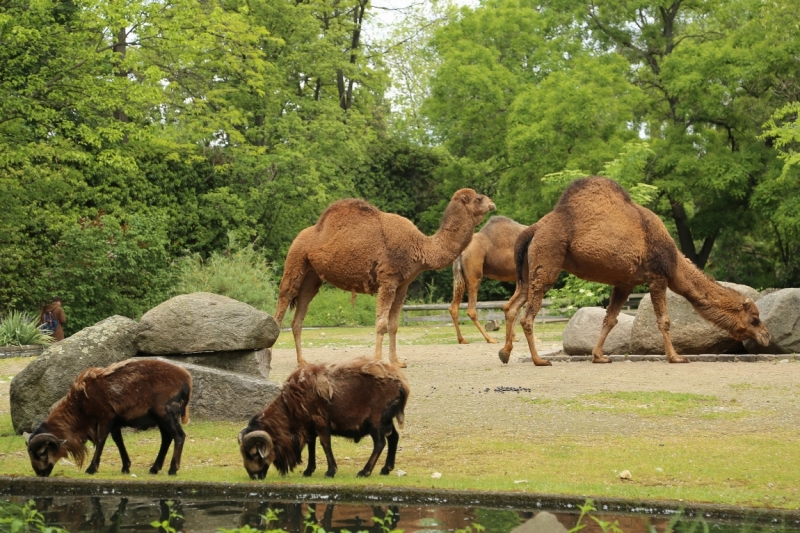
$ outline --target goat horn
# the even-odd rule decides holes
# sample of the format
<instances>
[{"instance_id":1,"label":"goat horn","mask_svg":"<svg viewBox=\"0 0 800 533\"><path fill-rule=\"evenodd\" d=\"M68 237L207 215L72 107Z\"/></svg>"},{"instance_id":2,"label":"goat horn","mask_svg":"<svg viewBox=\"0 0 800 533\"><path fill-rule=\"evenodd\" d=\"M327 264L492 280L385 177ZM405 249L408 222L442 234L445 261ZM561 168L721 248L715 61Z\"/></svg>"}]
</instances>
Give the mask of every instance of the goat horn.
<instances>
[{"instance_id":1,"label":"goat horn","mask_svg":"<svg viewBox=\"0 0 800 533\"><path fill-rule=\"evenodd\" d=\"M247 449L253 446L257 446L259 453L262 457L265 457L273 447L272 440L269 434L264 431L253 431L242 436L241 448ZM263 447L258 447L259 443L263 445Z\"/></svg>"},{"instance_id":2,"label":"goat horn","mask_svg":"<svg viewBox=\"0 0 800 533\"><path fill-rule=\"evenodd\" d=\"M238 433L238 442L241 446L243 438L249 428L245 427Z\"/></svg>"},{"instance_id":3,"label":"goat horn","mask_svg":"<svg viewBox=\"0 0 800 533\"><path fill-rule=\"evenodd\" d=\"M29 439L27 444L29 449L36 449L44 445L48 445L53 444L57 449L61 445L63 441L59 439L54 435L49 433L41 433L43 434L38 434Z\"/></svg>"}]
</instances>

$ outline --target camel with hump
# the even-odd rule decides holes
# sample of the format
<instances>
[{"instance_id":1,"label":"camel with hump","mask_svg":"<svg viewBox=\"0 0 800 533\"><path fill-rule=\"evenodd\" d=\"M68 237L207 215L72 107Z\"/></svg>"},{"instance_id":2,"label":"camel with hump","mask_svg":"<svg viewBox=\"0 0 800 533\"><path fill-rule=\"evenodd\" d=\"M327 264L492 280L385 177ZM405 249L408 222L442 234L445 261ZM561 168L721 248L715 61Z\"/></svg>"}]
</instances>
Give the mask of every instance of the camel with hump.
<instances>
[{"instance_id":1,"label":"camel with hump","mask_svg":"<svg viewBox=\"0 0 800 533\"><path fill-rule=\"evenodd\" d=\"M453 321L459 344L470 344L463 336L459 326L459 306L466 290L468 297L467 314L488 343L497 343L498 341L489 335L479 321L476 307L478 291L483 277L506 282L516 282L516 269L514 259L514 244L517 237L526 227L509 218L501 216L493 216L479 232L475 233L470 243L453 264L453 298L449 311Z\"/></svg>"},{"instance_id":2,"label":"camel with hump","mask_svg":"<svg viewBox=\"0 0 800 533\"><path fill-rule=\"evenodd\" d=\"M770 341L770 334L759 318L759 310L753 301L732 289L724 287L706 275L678 250L662 221L651 211L634 203L627 192L616 182L600 176L576 180L566 188L553 210L521 233L514 245L518 279L516 292L504 307L506 318L506 342L498 354L502 362L508 362L512 348L513 323L522 306L528 303L521 321L534 364L538 366L550 366L550 362L539 357L533 341L534 319L540 308L544 294L552 287L562 269L582 279L612 285L613 289L599 338L592 352L594 363L611 363L603 353L603 343L615 324L621 308L636 285L648 283L658 326L663 336L666 355L670 363L685 363L689 360L676 353L670 338L670 323L666 303L667 288L687 299L700 316L729 333L736 340L752 339L765 347Z\"/></svg>"},{"instance_id":3,"label":"camel with hump","mask_svg":"<svg viewBox=\"0 0 800 533\"><path fill-rule=\"evenodd\" d=\"M482 222L486 214L496 208L490 198L471 189L461 189L455 193L446 208L438 230L433 236L426 236L409 220L399 215L382 212L364 200L348 199L335 202L324 211L315 225L301 231L290 246L285 263L274 319L280 324L287 309L291 306L296 307L292 323L298 366L306 365L301 346L302 325L309 304L325 281L336 287L354 293L377 294L375 359L381 359L384 334L389 333L389 358L391 362L405 366L397 360L396 337L401 309L409 286L420 272L448 267L470 243L475 227Z\"/></svg>"}]
</instances>

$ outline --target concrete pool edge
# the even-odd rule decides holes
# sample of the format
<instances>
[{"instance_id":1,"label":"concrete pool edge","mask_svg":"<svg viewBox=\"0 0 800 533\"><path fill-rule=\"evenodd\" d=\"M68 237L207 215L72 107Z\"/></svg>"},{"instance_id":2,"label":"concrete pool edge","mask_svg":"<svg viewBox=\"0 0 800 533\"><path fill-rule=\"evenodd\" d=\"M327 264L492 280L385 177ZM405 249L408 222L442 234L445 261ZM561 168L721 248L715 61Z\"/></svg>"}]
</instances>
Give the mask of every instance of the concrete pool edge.
<instances>
[{"instance_id":1,"label":"concrete pool edge","mask_svg":"<svg viewBox=\"0 0 800 533\"><path fill-rule=\"evenodd\" d=\"M681 512L687 517L726 521L736 520L762 524L782 525L795 528L800 527L800 510L697 503L671 500L633 500L587 496L570 496L524 492L492 492L374 486L300 485L295 484L194 482L170 481L87 480L0 476L0 496L48 497L57 496L149 497L169 499L184 498L189 499L298 501L320 503L368 504L477 507L499 509L530 510L547 510L553 512L578 512L578 506L584 504L587 498L592 498L598 514L643 514L669 517Z\"/></svg>"}]
</instances>

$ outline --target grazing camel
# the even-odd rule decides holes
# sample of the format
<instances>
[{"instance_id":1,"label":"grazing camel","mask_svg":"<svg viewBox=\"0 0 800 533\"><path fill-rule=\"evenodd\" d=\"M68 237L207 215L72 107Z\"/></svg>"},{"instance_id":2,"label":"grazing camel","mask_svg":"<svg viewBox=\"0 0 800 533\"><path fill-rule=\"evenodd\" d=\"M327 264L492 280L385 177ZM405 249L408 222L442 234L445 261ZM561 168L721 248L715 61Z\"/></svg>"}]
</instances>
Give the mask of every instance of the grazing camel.
<instances>
[{"instance_id":1,"label":"grazing camel","mask_svg":"<svg viewBox=\"0 0 800 533\"><path fill-rule=\"evenodd\" d=\"M478 290L483 276L490 279L508 282L516 281L516 270L514 262L514 243L517 237L526 227L506 217L494 215L481 230L474 235L470 243L453 264L453 299L449 310L454 324L459 344L470 344L462 335L459 326L459 307L466 289L468 296L467 314L489 344L499 342L490 336L479 322L476 307Z\"/></svg>"},{"instance_id":2,"label":"grazing camel","mask_svg":"<svg viewBox=\"0 0 800 533\"><path fill-rule=\"evenodd\" d=\"M670 363L685 363L689 360L677 354L670 339L670 323L666 303L667 288L686 298L700 316L724 330L737 340L752 339L765 347L770 341L770 334L759 318L758 308L752 300L731 289L722 286L706 275L680 253L663 223L653 212L632 202L628 193L617 182L601 177L591 177L574 181L563 193L553 211L522 232L515 243L515 258L518 276L517 290L504 308L507 324L505 344L498 354L502 362L507 364L512 348L512 323L527 300L526 311L521 321L535 366L550 366L550 362L540 358L533 342L533 320L541 305L544 294L552 287L562 269L582 279L612 285L613 289L599 338L592 352L594 363L611 363L602 350L605 339L615 325L622 306L635 286L648 283L658 326L664 338L665 353Z\"/></svg>"},{"instance_id":3,"label":"grazing camel","mask_svg":"<svg viewBox=\"0 0 800 533\"><path fill-rule=\"evenodd\" d=\"M354 199L341 200L328 207L315 225L300 232L291 245L286 259L274 318L280 324L288 307L297 305L292 325L299 367L306 364L301 349L302 324L310 302L325 281L341 289L356 293L377 294L375 359L381 359L383 338L388 329L390 344L389 360L404 367L396 357L396 336L400 314L409 284L424 270L441 269L451 264L471 241L475 228L495 206L491 199L470 189L461 189L454 194L445 211L438 230L432 237L422 234L412 222L402 216L382 212L364 200Z\"/></svg>"}]
</instances>

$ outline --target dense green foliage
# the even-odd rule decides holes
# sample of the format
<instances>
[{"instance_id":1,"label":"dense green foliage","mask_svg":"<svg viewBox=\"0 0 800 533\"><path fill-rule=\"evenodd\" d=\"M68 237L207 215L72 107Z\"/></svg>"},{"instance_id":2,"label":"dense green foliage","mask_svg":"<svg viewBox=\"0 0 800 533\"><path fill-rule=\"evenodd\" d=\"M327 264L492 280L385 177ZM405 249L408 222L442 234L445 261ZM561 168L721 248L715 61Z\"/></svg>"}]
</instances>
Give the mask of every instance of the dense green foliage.
<instances>
[{"instance_id":1,"label":"dense green foliage","mask_svg":"<svg viewBox=\"0 0 800 533\"><path fill-rule=\"evenodd\" d=\"M408 217L429 235L435 231L450 194L465 185L492 196L501 213L530 224L552 207L565 183L581 174L608 173L663 217L686 256L719 278L762 287L800 284L800 171L798 3L787 0L621 1L551 0L484 0L478 7L457 9L446 2L413 6L378 39L367 24L375 9L365 0L227 0L117 3L106 0L0 0L0 310L35 310L54 295L63 297L70 333L114 313L135 317L170 295L200 287L237 295L269 310L289 243L333 201L346 196L364 197L383 209ZM411 288L410 298L439 301L451 297L451 273L448 269L423 274ZM247 295L225 287L235 272L211 274L224 263L241 259L259 272ZM510 287L494 283L482 288L481 298L506 298ZM248 255L237 259L227 247L231 234ZM324 312L338 315L339 303Z\"/></svg>"}]
</instances>

